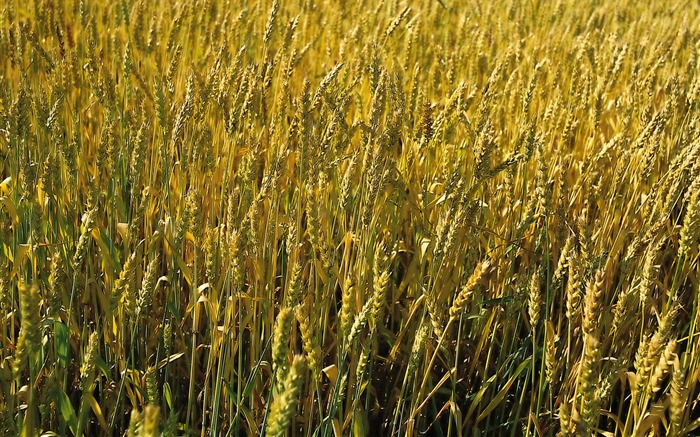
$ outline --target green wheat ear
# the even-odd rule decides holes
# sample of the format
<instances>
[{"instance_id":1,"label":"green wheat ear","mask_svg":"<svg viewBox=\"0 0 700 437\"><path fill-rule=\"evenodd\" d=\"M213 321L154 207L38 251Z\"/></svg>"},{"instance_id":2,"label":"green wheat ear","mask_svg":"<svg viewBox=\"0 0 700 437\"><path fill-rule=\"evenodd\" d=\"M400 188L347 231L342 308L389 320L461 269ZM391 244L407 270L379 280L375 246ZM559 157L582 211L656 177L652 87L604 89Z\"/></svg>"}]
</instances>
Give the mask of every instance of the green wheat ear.
<instances>
[{"instance_id":1,"label":"green wheat ear","mask_svg":"<svg viewBox=\"0 0 700 437\"><path fill-rule=\"evenodd\" d=\"M21 325L15 357L14 369L17 374L27 366L34 366L42 350L42 346L41 308L41 297L39 294L39 287L35 284L31 285L22 283L19 287Z\"/></svg>"},{"instance_id":2,"label":"green wheat ear","mask_svg":"<svg viewBox=\"0 0 700 437\"><path fill-rule=\"evenodd\" d=\"M282 387L282 391L273 400L271 407L266 429L266 435L275 436L279 436L283 435L290 424L295 413L300 392L304 377L304 371L306 367L305 359L300 356L295 356L292 362L289 372L285 378Z\"/></svg>"}]
</instances>

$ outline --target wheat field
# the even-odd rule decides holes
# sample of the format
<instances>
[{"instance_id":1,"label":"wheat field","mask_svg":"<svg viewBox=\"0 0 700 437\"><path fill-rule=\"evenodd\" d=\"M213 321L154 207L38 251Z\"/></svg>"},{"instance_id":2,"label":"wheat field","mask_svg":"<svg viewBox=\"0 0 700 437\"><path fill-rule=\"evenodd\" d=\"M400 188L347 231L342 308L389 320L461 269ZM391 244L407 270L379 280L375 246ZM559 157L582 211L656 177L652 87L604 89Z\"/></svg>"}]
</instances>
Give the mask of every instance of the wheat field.
<instances>
[{"instance_id":1,"label":"wheat field","mask_svg":"<svg viewBox=\"0 0 700 437\"><path fill-rule=\"evenodd\" d=\"M700 256L700 4L694 1L574 0L485 1L425 0L290 0L4 0L0 12L0 434L30 436L475 436L690 436L700 434Z\"/></svg>"}]
</instances>

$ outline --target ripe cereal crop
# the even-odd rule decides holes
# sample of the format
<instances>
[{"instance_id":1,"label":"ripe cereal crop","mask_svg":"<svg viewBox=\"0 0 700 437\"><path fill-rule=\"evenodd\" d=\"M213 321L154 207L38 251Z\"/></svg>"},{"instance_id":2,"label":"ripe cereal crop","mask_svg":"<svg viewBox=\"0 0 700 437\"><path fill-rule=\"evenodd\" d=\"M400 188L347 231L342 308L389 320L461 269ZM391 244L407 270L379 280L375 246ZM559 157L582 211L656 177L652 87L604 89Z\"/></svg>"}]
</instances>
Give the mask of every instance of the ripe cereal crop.
<instances>
[{"instance_id":1,"label":"ripe cereal crop","mask_svg":"<svg viewBox=\"0 0 700 437\"><path fill-rule=\"evenodd\" d=\"M0 6L0 435L43 436L513 436L694 436L700 432L700 4L691 1L577 0L488 1L466 0L292 0L4 0Z\"/></svg>"}]
</instances>

